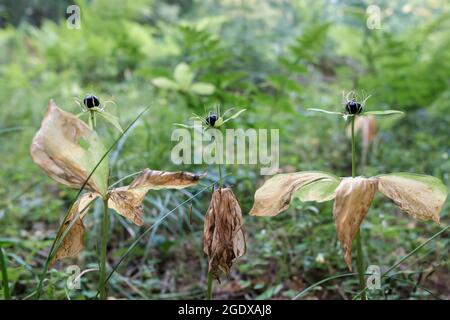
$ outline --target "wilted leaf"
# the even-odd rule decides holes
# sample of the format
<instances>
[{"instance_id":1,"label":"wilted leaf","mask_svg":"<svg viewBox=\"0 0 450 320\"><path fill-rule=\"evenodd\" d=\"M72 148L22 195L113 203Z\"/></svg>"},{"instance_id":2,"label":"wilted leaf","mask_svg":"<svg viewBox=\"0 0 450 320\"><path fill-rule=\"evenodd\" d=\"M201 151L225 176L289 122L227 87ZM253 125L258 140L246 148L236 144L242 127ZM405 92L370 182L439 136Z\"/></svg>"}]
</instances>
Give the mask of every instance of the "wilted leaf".
<instances>
[{"instance_id":1,"label":"wilted leaf","mask_svg":"<svg viewBox=\"0 0 450 320\"><path fill-rule=\"evenodd\" d=\"M380 175L376 177L379 181L378 185L379 191L394 201L399 208L419 220L432 220L439 223L439 214L446 199L448 192L447 187L438 179L431 176L407 173L392 173L390 174Z\"/></svg>"},{"instance_id":2,"label":"wilted leaf","mask_svg":"<svg viewBox=\"0 0 450 320\"><path fill-rule=\"evenodd\" d=\"M336 195L334 203L333 212L338 238L344 250L344 259L349 269L352 270L351 258L352 248L352 243L358 232L361 224L366 214L369 209L376 191L377 191L377 180L372 178L355 177L357 178L343 178L336 191Z\"/></svg>"},{"instance_id":3,"label":"wilted leaf","mask_svg":"<svg viewBox=\"0 0 450 320\"><path fill-rule=\"evenodd\" d=\"M181 63L176 66L176 67L174 71L174 78L177 83L181 89L186 90L190 87L194 76L189 66L185 63Z\"/></svg>"},{"instance_id":4,"label":"wilted leaf","mask_svg":"<svg viewBox=\"0 0 450 320\"><path fill-rule=\"evenodd\" d=\"M204 243L204 252L209 256L209 271L214 278L219 278L220 270L227 276L234 261L244 254L246 249L245 238L242 227L243 221L241 209L238 201L230 188L219 188L214 191L212 197L209 207L205 216L203 243Z\"/></svg>"},{"instance_id":5,"label":"wilted leaf","mask_svg":"<svg viewBox=\"0 0 450 320\"><path fill-rule=\"evenodd\" d=\"M47 112L42 122L41 127L34 137L30 148L30 152L34 162L38 165L53 179L70 187L77 188L81 187L102 157L106 153L106 149L95 132L90 129L86 124L75 116L58 108L55 103L51 100L49 104ZM86 187L91 191L95 191L104 195L107 189L108 171L108 160L105 158L98 167L87 183Z\"/></svg>"},{"instance_id":6,"label":"wilted leaf","mask_svg":"<svg viewBox=\"0 0 450 320\"><path fill-rule=\"evenodd\" d=\"M205 175L198 175L187 172L169 172L146 169L128 186L114 189L109 194L108 206L116 211L130 221L138 225L142 225L143 223L142 219L143 213L142 203L147 192L152 189L154 190L165 189L182 189L196 184Z\"/></svg>"},{"instance_id":7,"label":"wilted leaf","mask_svg":"<svg viewBox=\"0 0 450 320\"><path fill-rule=\"evenodd\" d=\"M256 191L255 196L254 205L250 212L251 215L262 216L274 216L288 208L291 202L293 194L299 189L319 180L333 180L340 179L335 176L324 172L316 171L305 171L296 173L280 174L276 175L265 182L263 186ZM307 192L303 194L302 193L303 199L316 198L321 198L316 192L313 196Z\"/></svg>"},{"instance_id":8,"label":"wilted leaf","mask_svg":"<svg viewBox=\"0 0 450 320\"><path fill-rule=\"evenodd\" d=\"M64 226L62 227L60 236L64 233L74 219L76 219L76 221L66 235L60 245L52 260L53 261L64 259L64 258L76 256L84 247L83 242L84 230L84 226L82 220L94 200L100 196L97 194L91 193L87 193L80 197L75 203L72 207L67 219L64 223ZM79 214L78 218L77 216L78 212Z\"/></svg>"},{"instance_id":9,"label":"wilted leaf","mask_svg":"<svg viewBox=\"0 0 450 320\"><path fill-rule=\"evenodd\" d=\"M177 90L178 88L178 84L173 81L165 77L157 77L152 80L153 85L154 85L159 88L164 89L173 90Z\"/></svg>"},{"instance_id":10,"label":"wilted leaf","mask_svg":"<svg viewBox=\"0 0 450 320\"><path fill-rule=\"evenodd\" d=\"M200 95L210 95L214 93L215 89L214 85L206 83L199 82L192 84L192 86L190 88L193 93Z\"/></svg>"}]
</instances>

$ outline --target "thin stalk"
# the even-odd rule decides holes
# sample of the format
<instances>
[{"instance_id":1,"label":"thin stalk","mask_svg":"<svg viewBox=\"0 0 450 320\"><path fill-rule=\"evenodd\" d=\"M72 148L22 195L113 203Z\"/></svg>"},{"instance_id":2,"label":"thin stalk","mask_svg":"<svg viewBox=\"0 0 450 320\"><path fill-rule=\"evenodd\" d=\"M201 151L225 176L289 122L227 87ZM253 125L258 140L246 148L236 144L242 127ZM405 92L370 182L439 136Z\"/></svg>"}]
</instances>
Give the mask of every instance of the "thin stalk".
<instances>
[{"instance_id":1,"label":"thin stalk","mask_svg":"<svg viewBox=\"0 0 450 320\"><path fill-rule=\"evenodd\" d=\"M211 300L212 298L212 290L213 278L210 272L208 272L207 281L207 291L206 298L207 300Z\"/></svg>"},{"instance_id":2,"label":"thin stalk","mask_svg":"<svg viewBox=\"0 0 450 320\"><path fill-rule=\"evenodd\" d=\"M6 260L6 256L3 249L1 247L0 250L0 267L2 275L2 282L4 294L4 299L6 300L10 300L11 298L10 294L8 276Z\"/></svg>"},{"instance_id":3,"label":"thin stalk","mask_svg":"<svg viewBox=\"0 0 450 320\"><path fill-rule=\"evenodd\" d=\"M89 121L91 129L94 130L95 130L95 116L94 111L90 111L90 121Z\"/></svg>"},{"instance_id":4,"label":"thin stalk","mask_svg":"<svg viewBox=\"0 0 450 320\"><path fill-rule=\"evenodd\" d=\"M103 200L103 212L102 221L101 240L100 273L99 283L100 299L105 300L107 296L106 287L106 266L107 250L107 246L109 226L108 201L108 195Z\"/></svg>"},{"instance_id":5,"label":"thin stalk","mask_svg":"<svg viewBox=\"0 0 450 320\"><path fill-rule=\"evenodd\" d=\"M361 237L361 231L359 230L356 237L357 257L357 269L359 281L359 287L362 291L365 287L365 278L364 274L365 272L364 268L363 251ZM353 115L351 119L351 129L352 151L352 177L355 178L356 176L356 142L354 128L356 115ZM365 290L361 296L361 300L366 300L366 295Z\"/></svg>"}]
</instances>

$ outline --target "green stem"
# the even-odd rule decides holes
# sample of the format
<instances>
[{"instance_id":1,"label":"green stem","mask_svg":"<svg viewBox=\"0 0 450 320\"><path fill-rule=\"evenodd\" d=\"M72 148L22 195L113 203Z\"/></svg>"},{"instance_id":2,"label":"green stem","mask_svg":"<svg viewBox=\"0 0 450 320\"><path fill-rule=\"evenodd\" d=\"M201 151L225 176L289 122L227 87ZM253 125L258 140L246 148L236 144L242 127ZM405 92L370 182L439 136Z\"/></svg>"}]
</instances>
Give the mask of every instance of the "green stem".
<instances>
[{"instance_id":1,"label":"green stem","mask_svg":"<svg viewBox=\"0 0 450 320\"><path fill-rule=\"evenodd\" d=\"M356 237L357 257L357 269L359 281L359 287L362 291L365 287L365 277L364 262L362 242L360 233L362 232L359 230ZM352 151L352 177L355 178L356 176L356 142L354 129L355 125L355 121L356 115L353 115L351 119L351 129ZM366 294L364 291L361 296L361 300L366 300Z\"/></svg>"},{"instance_id":2,"label":"green stem","mask_svg":"<svg viewBox=\"0 0 450 320\"><path fill-rule=\"evenodd\" d=\"M2 280L4 295L4 299L6 300L10 300L11 298L9 289L9 285L7 269L6 256L3 249L1 247L0 250L0 267L2 275Z\"/></svg>"},{"instance_id":3,"label":"green stem","mask_svg":"<svg viewBox=\"0 0 450 320\"><path fill-rule=\"evenodd\" d=\"M107 296L106 283L106 266L107 248L108 234L109 226L108 203L108 196L106 196L103 201L103 215L102 219L101 240L101 245L100 268L100 276L99 283L100 299L105 300Z\"/></svg>"},{"instance_id":4,"label":"green stem","mask_svg":"<svg viewBox=\"0 0 450 320\"><path fill-rule=\"evenodd\" d=\"M211 300L212 298L212 290L213 278L210 272L208 272L207 281L207 289L206 298L207 300Z\"/></svg>"},{"instance_id":5,"label":"green stem","mask_svg":"<svg viewBox=\"0 0 450 320\"><path fill-rule=\"evenodd\" d=\"M95 116L94 111L90 111L90 126L92 130L95 130Z\"/></svg>"},{"instance_id":6,"label":"green stem","mask_svg":"<svg viewBox=\"0 0 450 320\"><path fill-rule=\"evenodd\" d=\"M219 178L219 185L221 189L223 187L222 174L222 167L220 163L218 164Z\"/></svg>"},{"instance_id":7,"label":"green stem","mask_svg":"<svg viewBox=\"0 0 450 320\"><path fill-rule=\"evenodd\" d=\"M207 289L206 298L207 300L211 300L212 298L212 294L213 278L210 272L208 272L207 281ZM218 166L219 178L218 183L220 188L223 188L223 182L222 169L222 165L219 160ZM216 141L216 150L218 149L217 140ZM208 271L209 269L209 259L208 261Z\"/></svg>"}]
</instances>

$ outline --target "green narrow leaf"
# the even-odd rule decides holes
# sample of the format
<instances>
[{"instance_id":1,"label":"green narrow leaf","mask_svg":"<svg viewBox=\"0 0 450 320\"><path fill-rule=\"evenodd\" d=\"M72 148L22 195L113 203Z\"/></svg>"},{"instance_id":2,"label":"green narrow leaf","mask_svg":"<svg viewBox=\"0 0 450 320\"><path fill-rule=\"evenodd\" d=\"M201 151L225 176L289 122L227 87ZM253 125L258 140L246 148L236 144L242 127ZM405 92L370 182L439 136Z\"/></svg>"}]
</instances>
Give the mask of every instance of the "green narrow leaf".
<instances>
[{"instance_id":1,"label":"green narrow leaf","mask_svg":"<svg viewBox=\"0 0 450 320\"><path fill-rule=\"evenodd\" d=\"M154 78L152 81L153 85L154 85L159 88L164 89L172 90L176 90L178 89L178 85L173 81L165 77L157 77L159 78Z\"/></svg>"},{"instance_id":2,"label":"green narrow leaf","mask_svg":"<svg viewBox=\"0 0 450 320\"><path fill-rule=\"evenodd\" d=\"M122 134L123 130L121 126L117 117L113 115L103 111L104 112L100 112L96 113L98 114L103 117L103 118L117 129L118 129Z\"/></svg>"},{"instance_id":3,"label":"green narrow leaf","mask_svg":"<svg viewBox=\"0 0 450 320\"><path fill-rule=\"evenodd\" d=\"M328 111L328 110L313 108L308 108L307 111L319 112L329 114L343 116L343 113L341 112Z\"/></svg>"},{"instance_id":4,"label":"green narrow leaf","mask_svg":"<svg viewBox=\"0 0 450 320\"><path fill-rule=\"evenodd\" d=\"M223 122L225 123L240 116L242 113L246 111L246 109L242 109L232 115Z\"/></svg>"},{"instance_id":5,"label":"green narrow leaf","mask_svg":"<svg viewBox=\"0 0 450 320\"><path fill-rule=\"evenodd\" d=\"M185 63L181 63L176 66L174 73L174 78L180 88L187 91L190 86L191 86L192 82L194 76L189 66Z\"/></svg>"},{"instance_id":6,"label":"green narrow leaf","mask_svg":"<svg viewBox=\"0 0 450 320\"><path fill-rule=\"evenodd\" d=\"M383 115L400 114L404 114L404 112L397 110L376 110L374 111L367 111L362 113L362 115Z\"/></svg>"},{"instance_id":7,"label":"green narrow leaf","mask_svg":"<svg viewBox=\"0 0 450 320\"><path fill-rule=\"evenodd\" d=\"M210 95L214 93L215 89L214 85L208 83L196 82L190 87L190 90L194 93L200 95Z\"/></svg>"}]
</instances>

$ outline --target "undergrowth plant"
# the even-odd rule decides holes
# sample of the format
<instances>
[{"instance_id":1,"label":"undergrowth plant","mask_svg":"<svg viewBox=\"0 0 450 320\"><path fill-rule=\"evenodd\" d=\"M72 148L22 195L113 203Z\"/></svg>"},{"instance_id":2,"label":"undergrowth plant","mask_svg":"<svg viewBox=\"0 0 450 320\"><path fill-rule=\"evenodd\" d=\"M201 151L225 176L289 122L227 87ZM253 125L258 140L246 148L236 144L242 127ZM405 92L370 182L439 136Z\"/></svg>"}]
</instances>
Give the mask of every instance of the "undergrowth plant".
<instances>
[{"instance_id":1,"label":"undergrowth plant","mask_svg":"<svg viewBox=\"0 0 450 320\"><path fill-rule=\"evenodd\" d=\"M48 255L43 274L39 282L35 297L39 298L42 288L42 284L49 265L59 260L77 255L83 248L84 229L83 220L87 213L89 208L96 199L101 199L103 203L103 210L101 232L101 242L99 268L99 295L100 299L106 299L107 295L106 285L107 281L107 249L109 225L109 208L121 215L131 222L139 226L143 224L143 210L142 203L146 194L150 190L169 189L179 189L195 185L204 176L185 172L170 172L147 169L140 171L135 179L130 185L117 188L109 185L109 175L108 154L112 148L106 149L94 128L95 121L90 121L92 129L76 116L61 109L51 100L40 128L33 138L30 150L33 161L50 177L56 181L65 185L79 190L76 201L72 204L64 217ZM90 96L85 99L86 107L90 109L98 106L97 102ZM95 112L103 112L99 109ZM83 189L87 190L82 194Z\"/></svg>"},{"instance_id":2,"label":"undergrowth plant","mask_svg":"<svg viewBox=\"0 0 450 320\"><path fill-rule=\"evenodd\" d=\"M312 111L316 111L328 114L342 116L345 120L350 121L351 129L352 171L350 177L339 177L330 173L319 171L307 171L275 175L265 182L263 186L256 191L254 202L250 214L257 216L274 216L286 210L295 197L304 202L309 201L321 202L334 200L333 215L338 238L343 248L345 262L352 271L352 243L356 239L357 258L356 265L359 279L360 295L361 299L366 300L365 283L364 252L360 232L360 227L371 205L373 199L377 191L392 199L398 208L419 220L431 220L439 224L439 215L448 193L446 186L438 179L432 176L403 172L383 174L368 178L361 176L357 176L356 153L355 120L358 116L399 114L403 112L394 110L374 111L364 111L365 104L369 96L360 96L353 92L344 95L344 112L336 112L319 109L308 109Z\"/></svg>"}]
</instances>

